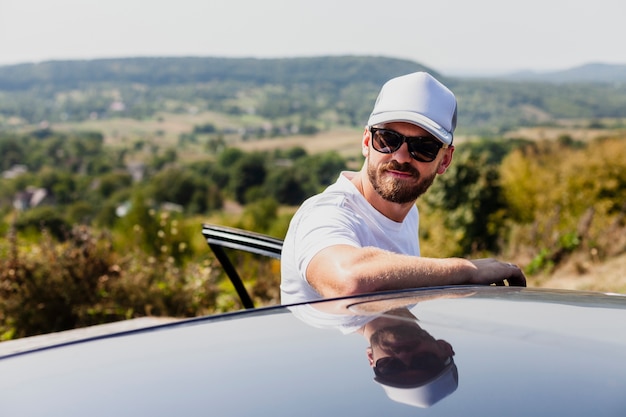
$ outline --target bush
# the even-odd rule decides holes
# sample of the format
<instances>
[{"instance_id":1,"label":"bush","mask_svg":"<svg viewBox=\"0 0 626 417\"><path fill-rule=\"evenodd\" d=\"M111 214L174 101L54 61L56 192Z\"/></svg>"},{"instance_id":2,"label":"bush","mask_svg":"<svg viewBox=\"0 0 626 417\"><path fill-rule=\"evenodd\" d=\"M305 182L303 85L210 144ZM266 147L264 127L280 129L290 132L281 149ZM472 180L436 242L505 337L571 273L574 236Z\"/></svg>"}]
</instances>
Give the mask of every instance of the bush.
<instances>
[{"instance_id":1,"label":"bush","mask_svg":"<svg viewBox=\"0 0 626 417\"><path fill-rule=\"evenodd\" d=\"M188 267L177 266L172 257L161 259L147 255L136 248L122 254L114 251L110 236L105 233L96 234L86 226L72 228L65 243L56 243L46 232L37 244L21 246L14 232L0 249L0 340L64 330L149 315L178 317L202 315L214 312L217 304L217 277L220 270L214 270L210 261L192 264Z\"/></svg>"},{"instance_id":2,"label":"bush","mask_svg":"<svg viewBox=\"0 0 626 417\"><path fill-rule=\"evenodd\" d=\"M57 209L51 206L44 206L35 208L20 214L15 223L15 226L18 231L28 234L37 234L40 230L45 229L51 235L58 240L65 240L66 234L70 231L71 226Z\"/></svg>"}]
</instances>

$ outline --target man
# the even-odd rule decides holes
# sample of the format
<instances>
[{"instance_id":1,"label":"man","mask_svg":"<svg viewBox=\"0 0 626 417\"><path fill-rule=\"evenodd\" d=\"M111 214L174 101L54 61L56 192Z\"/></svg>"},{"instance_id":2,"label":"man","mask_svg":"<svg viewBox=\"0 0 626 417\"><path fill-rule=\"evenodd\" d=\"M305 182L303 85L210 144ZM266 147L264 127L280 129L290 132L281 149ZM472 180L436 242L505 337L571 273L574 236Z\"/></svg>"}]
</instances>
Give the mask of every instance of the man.
<instances>
[{"instance_id":1,"label":"man","mask_svg":"<svg viewBox=\"0 0 626 417\"><path fill-rule=\"evenodd\" d=\"M292 219L284 242L281 260L281 302L286 304L328 297L346 296L377 291L433 286L465 284L486 285L508 281L510 285L525 285L525 278L519 267L491 259L468 260L459 258L440 259L420 257L418 234L419 215L415 202L430 186L437 175L444 174L451 163L454 150L453 135L456 126L457 102L452 92L428 73L418 72L391 79L382 87L362 137L362 151L365 161L359 172L342 172L337 181L322 193L305 201Z\"/></svg>"},{"instance_id":2,"label":"man","mask_svg":"<svg viewBox=\"0 0 626 417\"><path fill-rule=\"evenodd\" d=\"M458 288L454 292L450 291L443 294L420 292L409 296L386 299L362 299L344 298L328 303L292 305L288 307L295 317L316 328L329 329L334 328L345 334L359 334L365 338L368 343L366 353L369 365L374 372L374 381L381 386L389 398L395 401L418 407L429 407L456 391L458 384L458 370L453 358L455 354L452 344L442 339L437 339L424 329L415 315L420 304L434 299L471 297L475 292L469 288Z\"/></svg>"},{"instance_id":3,"label":"man","mask_svg":"<svg viewBox=\"0 0 626 417\"><path fill-rule=\"evenodd\" d=\"M444 340L435 338L421 328L412 312L407 309L399 309L387 312L384 316L375 319L365 325L361 332L370 343L366 351L369 363L375 373L375 380L392 400L414 406L425 408L431 406L454 392L458 386L458 371L453 359L455 354L452 345Z\"/></svg>"}]
</instances>

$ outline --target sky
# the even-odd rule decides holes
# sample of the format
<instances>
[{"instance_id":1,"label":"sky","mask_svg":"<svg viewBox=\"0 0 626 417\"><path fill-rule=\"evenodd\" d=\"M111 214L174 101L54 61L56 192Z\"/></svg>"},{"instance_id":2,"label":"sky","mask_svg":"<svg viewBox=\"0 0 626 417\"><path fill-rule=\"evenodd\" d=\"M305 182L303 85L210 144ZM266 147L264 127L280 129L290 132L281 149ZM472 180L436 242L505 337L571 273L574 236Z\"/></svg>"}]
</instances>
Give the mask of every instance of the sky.
<instances>
[{"instance_id":1,"label":"sky","mask_svg":"<svg viewBox=\"0 0 626 417\"><path fill-rule=\"evenodd\" d=\"M0 65L45 61L146 56L195 56L272 58L353 55L383 56L414 61L447 75L474 74L493 74L524 70L547 71L566 69L589 63L626 64L626 2L622 0L528 0L512 2L503 0L163 0L0 0Z\"/></svg>"}]
</instances>

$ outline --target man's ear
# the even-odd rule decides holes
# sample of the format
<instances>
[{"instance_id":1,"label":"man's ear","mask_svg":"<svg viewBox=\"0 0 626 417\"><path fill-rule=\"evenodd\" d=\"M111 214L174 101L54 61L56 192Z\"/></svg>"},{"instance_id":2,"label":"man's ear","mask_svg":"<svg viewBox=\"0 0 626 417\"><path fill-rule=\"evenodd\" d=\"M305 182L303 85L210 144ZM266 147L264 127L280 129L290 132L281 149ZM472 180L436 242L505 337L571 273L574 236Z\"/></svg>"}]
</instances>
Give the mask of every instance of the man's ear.
<instances>
[{"instance_id":1,"label":"man's ear","mask_svg":"<svg viewBox=\"0 0 626 417\"><path fill-rule=\"evenodd\" d=\"M366 159L369 155L369 143L371 139L370 132L369 130L366 126L363 133L362 142L362 154Z\"/></svg>"},{"instance_id":2,"label":"man's ear","mask_svg":"<svg viewBox=\"0 0 626 417\"><path fill-rule=\"evenodd\" d=\"M366 348L366 353L370 366L372 367L374 366L373 351L371 347L367 347L369 348Z\"/></svg>"},{"instance_id":3,"label":"man's ear","mask_svg":"<svg viewBox=\"0 0 626 417\"><path fill-rule=\"evenodd\" d=\"M442 159L437 170L437 174L441 175L441 174L445 173L448 168L451 164L452 162L452 158L454 151L454 146L449 146L449 147L443 150L444 154Z\"/></svg>"}]
</instances>

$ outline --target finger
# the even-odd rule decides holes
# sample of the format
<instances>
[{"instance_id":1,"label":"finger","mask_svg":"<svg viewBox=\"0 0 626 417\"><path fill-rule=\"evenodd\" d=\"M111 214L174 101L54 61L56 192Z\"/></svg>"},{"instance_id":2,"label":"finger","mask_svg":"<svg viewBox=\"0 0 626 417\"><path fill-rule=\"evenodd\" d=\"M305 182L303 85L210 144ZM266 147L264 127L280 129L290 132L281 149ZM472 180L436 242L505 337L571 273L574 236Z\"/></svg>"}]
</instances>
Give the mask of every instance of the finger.
<instances>
[{"instance_id":1,"label":"finger","mask_svg":"<svg viewBox=\"0 0 626 417\"><path fill-rule=\"evenodd\" d=\"M510 286L526 287L527 286L526 282L526 278L522 275L521 276L512 278L510 278L507 280Z\"/></svg>"},{"instance_id":2,"label":"finger","mask_svg":"<svg viewBox=\"0 0 626 417\"><path fill-rule=\"evenodd\" d=\"M522 272L522 271L518 269L517 273L508 278L507 279L509 286L527 287L526 286L526 278Z\"/></svg>"}]
</instances>

